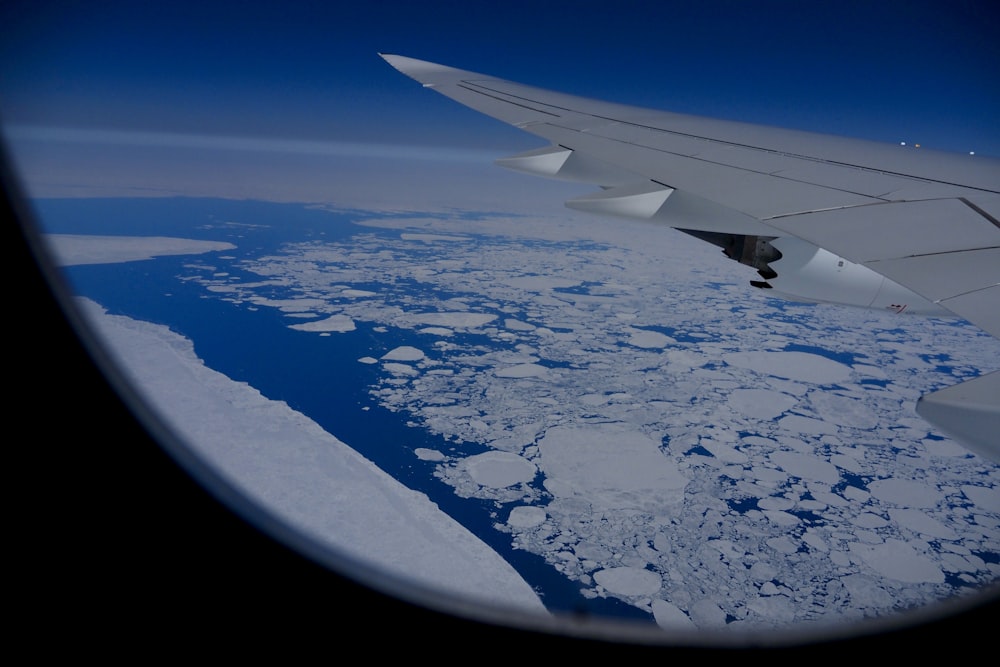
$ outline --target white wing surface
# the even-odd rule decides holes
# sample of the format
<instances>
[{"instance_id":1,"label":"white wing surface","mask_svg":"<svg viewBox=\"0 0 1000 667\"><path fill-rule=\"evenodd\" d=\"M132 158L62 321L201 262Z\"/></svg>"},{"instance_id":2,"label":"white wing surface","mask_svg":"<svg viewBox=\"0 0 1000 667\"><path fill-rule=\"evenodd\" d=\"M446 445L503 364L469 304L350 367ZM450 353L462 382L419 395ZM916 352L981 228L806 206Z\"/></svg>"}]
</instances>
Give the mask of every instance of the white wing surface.
<instances>
[{"instance_id":1,"label":"white wing surface","mask_svg":"<svg viewBox=\"0 0 1000 667\"><path fill-rule=\"evenodd\" d=\"M594 194L567 201L571 208L654 221L682 230L721 246L728 256L758 269L763 280L751 284L775 290L777 295L933 314L955 314L1000 339L1000 164L998 160L631 107L559 93L402 56L382 55L395 69L466 106L546 139L551 145L498 161L501 165L524 172L601 186ZM916 410L929 421L983 455L1000 462L1000 371L922 397Z\"/></svg>"}]
</instances>

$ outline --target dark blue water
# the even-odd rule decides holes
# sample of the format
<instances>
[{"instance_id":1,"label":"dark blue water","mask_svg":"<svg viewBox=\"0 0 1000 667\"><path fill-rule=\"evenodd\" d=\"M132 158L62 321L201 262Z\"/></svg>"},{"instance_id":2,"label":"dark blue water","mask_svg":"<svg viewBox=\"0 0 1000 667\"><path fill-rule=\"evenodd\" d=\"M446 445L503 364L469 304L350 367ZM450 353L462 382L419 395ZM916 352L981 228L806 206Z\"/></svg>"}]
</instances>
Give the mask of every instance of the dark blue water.
<instances>
[{"instance_id":1,"label":"dark blue water","mask_svg":"<svg viewBox=\"0 0 1000 667\"><path fill-rule=\"evenodd\" d=\"M784 346L784 351L795 351L818 355L849 366L853 366L859 363L864 363L869 358L864 354L846 351L837 351L817 346L794 343Z\"/></svg>"},{"instance_id":2,"label":"dark blue water","mask_svg":"<svg viewBox=\"0 0 1000 667\"><path fill-rule=\"evenodd\" d=\"M423 447L445 451L461 449L466 455L487 449L480 443L455 443L406 424L410 415L385 410L367 393L379 378L379 366L358 363L357 358L402 345L419 345L418 336L408 329L375 333L370 325L358 321L356 331L324 336L289 329L286 315L270 307L253 310L211 296L198 281L180 279L193 273L185 264L207 263L238 278L259 281L257 274L242 275L238 261L278 252L283 243L312 240L345 241L359 228L351 224L358 212L333 212L310 209L300 205L205 199L131 199L37 200L35 204L45 231L60 233L167 236L232 242L237 250L113 264L67 267L72 289L104 306L109 312L164 325L193 341L196 354L210 367L237 381L246 382L271 399L285 401L407 486L423 492L442 509L506 558L554 611L652 621L649 615L616 599L588 599L580 594L580 586L556 571L539 556L511 548L509 535L493 529L495 503L457 497L451 488L433 476L434 464L417 459L412 450ZM365 227L364 234L397 234Z\"/></svg>"},{"instance_id":3,"label":"dark blue water","mask_svg":"<svg viewBox=\"0 0 1000 667\"><path fill-rule=\"evenodd\" d=\"M849 486L866 491L868 490L867 484L869 480L862 476L841 469L839 472L842 481L839 482L830 489L836 493L842 493L845 488Z\"/></svg>"},{"instance_id":4,"label":"dark blue water","mask_svg":"<svg viewBox=\"0 0 1000 667\"><path fill-rule=\"evenodd\" d=\"M749 511L757 509L758 498L754 497L745 497L747 498L731 499L727 499L726 502L730 509L740 514L744 514Z\"/></svg>"}]
</instances>

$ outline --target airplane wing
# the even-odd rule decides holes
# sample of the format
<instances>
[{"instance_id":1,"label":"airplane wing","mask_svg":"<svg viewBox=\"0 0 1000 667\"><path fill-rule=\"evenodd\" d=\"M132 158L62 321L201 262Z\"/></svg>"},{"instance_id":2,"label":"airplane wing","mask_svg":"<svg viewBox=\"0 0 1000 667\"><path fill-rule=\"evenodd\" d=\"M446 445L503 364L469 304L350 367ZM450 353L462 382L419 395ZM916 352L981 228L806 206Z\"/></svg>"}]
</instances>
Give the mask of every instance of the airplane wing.
<instances>
[{"instance_id":1,"label":"airplane wing","mask_svg":"<svg viewBox=\"0 0 1000 667\"><path fill-rule=\"evenodd\" d=\"M551 145L497 161L500 165L531 174L600 185L596 193L567 201L570 208L660 222L721 246L728 256L757 269L762 279L751 284L787 297L962 317L1000 339L1000 161L980 156L955 154L632 107L559 93L403 56L379 54L397 70L455 101L547 140ZM983 456L1000 462L1000 370L923 396L916 409L927 420Z\"/></svg>"}]
</instances>

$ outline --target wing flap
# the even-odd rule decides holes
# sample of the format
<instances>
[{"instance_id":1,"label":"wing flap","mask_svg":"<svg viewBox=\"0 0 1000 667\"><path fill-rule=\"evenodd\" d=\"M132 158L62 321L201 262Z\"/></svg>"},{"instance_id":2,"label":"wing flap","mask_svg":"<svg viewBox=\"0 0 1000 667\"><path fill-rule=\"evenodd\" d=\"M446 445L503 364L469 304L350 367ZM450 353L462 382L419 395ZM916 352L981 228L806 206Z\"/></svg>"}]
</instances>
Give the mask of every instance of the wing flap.
<instances>
[{"instance_id":1,"label":"wing flap","mask_svg":"<svg viewBox=\"0 0 1000 667\"><path fill-rule=\"evenodd\" d=\"M943 299L939 303L944 307L979 327L996 338L1000 338L1000 285L995 286Z\"/></svg>"},{"instance_id":2,"label":"wing flap","mask_svg":"<svg viewBox=\"0 0 1000 667\"><path fill-rule=\"evenodd\" d=\"M932 301L943 302L968 294L992 288L1000 282L1000 248L985 248L973 250L875 261L866 263L871 268L895 281L905 285Z\"/></svg>"},{"instance_id":3,"label":"wing flap","mask_svg":"<svg viewBox=\"0 0 1000 667\"><path fill-rule=\"evenodd\" d=\"M856 263L863 264L1000 338L1000 268L1000 229L981 208L959 199L945 199L914 202L901 202L801 214L768 221L771 225Z\"/></svg>"},{"instance_id":4,"label":"wing flap","mask_svg":"<svg viewBox=\"0 0 1000 667\"><path fill-rule=\"evenodd\" d=\"M862 262L1000 246L1000 229L957 198L912 202L901 202L804 213L767 221L772 225L788 233L799 237L855 262Z\"/></svg>"},{"instance_id":5,"label":"wing flap","mask_svg":"<svg viewBox=\"0 0 1000 667\"><path fill-rule=\"evenodd\" d=\"M969 449L1000 463L1000 382L1000 370L920 397L916 407L917 413L944 432L962 441Z\"/></svg>"}]
</instances>

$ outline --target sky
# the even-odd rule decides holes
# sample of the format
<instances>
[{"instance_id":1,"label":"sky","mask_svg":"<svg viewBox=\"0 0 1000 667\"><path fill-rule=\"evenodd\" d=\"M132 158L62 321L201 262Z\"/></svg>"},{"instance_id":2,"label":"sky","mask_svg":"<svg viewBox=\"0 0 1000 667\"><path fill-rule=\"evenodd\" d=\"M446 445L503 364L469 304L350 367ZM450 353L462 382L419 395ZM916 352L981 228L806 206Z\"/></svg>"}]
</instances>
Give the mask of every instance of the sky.
<instances>
[{"instance_id":1,"label":"sky","mask_svg":"<svg viewBox=\"0 0 1000 667\"><path fill-rule=\"evenodd\" d=\"M562 91L641 106L954 150L1000 155L1000 87L996 82L1000 48L991 33L996 11L989 2L813 2L712 0L705 2L532 2L516 0L502 3L470 1L425 3L223 2L10 2L0 8L0 118L3 124L425 146L522 149L536 145L519 132L431 95L387 66L377 53L395 53Z\"/></svg>"}]
</instances>

